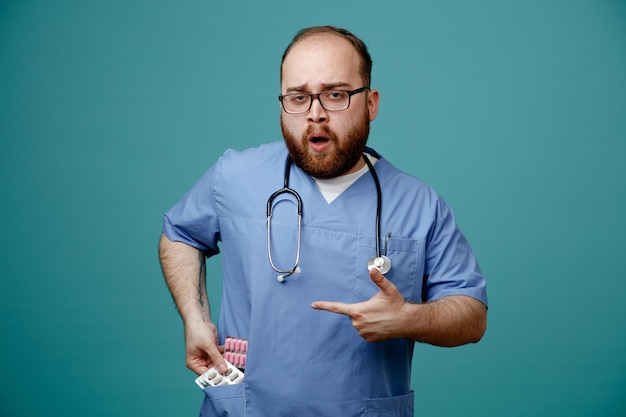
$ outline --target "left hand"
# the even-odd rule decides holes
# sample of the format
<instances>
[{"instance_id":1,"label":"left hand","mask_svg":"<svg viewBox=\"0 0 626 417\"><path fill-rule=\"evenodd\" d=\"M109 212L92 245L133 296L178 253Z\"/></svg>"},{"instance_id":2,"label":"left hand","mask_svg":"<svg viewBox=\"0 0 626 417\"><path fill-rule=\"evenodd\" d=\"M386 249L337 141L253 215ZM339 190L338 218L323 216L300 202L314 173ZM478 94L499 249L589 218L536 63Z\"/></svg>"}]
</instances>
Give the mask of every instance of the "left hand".
<instances>
[{"instance_id":1,"label":"left hand","mask_svg":"<svg viewBox=\"0 0 626 417\"><path fill-rule=\"evenodd\" d=\"M398 321L407 303L395 285L385 278L383 274L374 267L369 273L371 280L377 285L380 291L368 301L351 304L326 301L316 301L311 304L312 308L349 316L353 326L362 338L369 342L381 341L401 336L402 329L398 327Z\"/></svg>"}]
</instances>

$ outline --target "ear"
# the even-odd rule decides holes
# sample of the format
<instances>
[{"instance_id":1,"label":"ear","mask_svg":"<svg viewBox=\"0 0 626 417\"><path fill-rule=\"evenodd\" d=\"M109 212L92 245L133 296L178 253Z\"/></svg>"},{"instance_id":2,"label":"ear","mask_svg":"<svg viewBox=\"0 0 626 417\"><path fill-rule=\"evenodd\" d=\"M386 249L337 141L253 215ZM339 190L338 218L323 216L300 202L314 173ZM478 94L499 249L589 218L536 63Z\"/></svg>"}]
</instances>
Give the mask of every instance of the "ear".
<instances>
[{"instance_id":1,"label":"ear","mask_svg":"<svg viewBox=\"0 0 626 417\"><path fill-rule=\"evenodd\" d=\"M367 94L368 94L367 103L369 111L369 115L370 121L372 121L376 118L378 110L379 100L379 94L377 90L369 90Z\"/></svg>"}]
</instances>

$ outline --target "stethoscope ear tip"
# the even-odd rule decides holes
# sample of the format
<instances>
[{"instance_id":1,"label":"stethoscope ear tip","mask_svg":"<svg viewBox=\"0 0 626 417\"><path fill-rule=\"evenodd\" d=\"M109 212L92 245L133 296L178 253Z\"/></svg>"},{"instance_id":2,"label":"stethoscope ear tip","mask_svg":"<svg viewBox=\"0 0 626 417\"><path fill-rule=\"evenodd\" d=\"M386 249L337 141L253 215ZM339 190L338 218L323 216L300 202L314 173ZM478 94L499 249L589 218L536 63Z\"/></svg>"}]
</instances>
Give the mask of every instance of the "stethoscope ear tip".
<instances>
[{"instance_id":1,"label":"stethoscope ear tip","mask_svg":"<svg viewBox=\"0 0 626 417\"><path fill-rule=\"evenodd\" d=\"M279 275L277 276L277 280L279 283L283 283L285 280L285 276L283 275Z\"/></svg>"}]
</instances>

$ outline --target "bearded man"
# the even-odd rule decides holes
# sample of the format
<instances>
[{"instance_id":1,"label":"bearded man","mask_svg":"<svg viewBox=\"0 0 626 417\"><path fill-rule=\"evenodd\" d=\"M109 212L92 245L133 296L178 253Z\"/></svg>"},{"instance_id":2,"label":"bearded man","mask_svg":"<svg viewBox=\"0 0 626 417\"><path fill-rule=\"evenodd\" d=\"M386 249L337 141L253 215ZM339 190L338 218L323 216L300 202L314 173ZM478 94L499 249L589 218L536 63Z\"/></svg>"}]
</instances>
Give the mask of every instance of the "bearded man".
<instances>
[{"instance_id":1,"label":"bearded man","mask_svg":"<svg viewBox=\"0 0 626 417\"><path fill-rule=\"evenodd\" d=\"M323 26L301 30L285 50L281 64L280 123L284 140L241 152L227 151L164 217L159 256L165 278L184 324L188 367L201 376L209 370L228 374L224 343L227 337L246 341L245 363L236 364L245 375L241 383L217 386L207 383L200 416L413 416L414 394L410 388L411 368L416 342L449 347L478 342L486 331L487 285L467 240L457 226L452 210L431 187L399 170L367 145L369 126L378 114L379 92L371 87L372 60L364 43L350 32L336 27ZM212 322L206 289L205 258L221 253L223 289L217 326Z\"/></svg>"}]
</instances>

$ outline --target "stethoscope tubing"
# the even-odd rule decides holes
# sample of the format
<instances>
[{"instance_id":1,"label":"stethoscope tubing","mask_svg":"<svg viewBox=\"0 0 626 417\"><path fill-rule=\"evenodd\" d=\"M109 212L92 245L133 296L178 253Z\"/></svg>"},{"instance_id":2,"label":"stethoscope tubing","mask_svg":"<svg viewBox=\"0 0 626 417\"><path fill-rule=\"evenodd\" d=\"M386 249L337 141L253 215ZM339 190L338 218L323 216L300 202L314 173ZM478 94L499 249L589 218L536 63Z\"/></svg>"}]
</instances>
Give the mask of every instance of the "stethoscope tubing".
<instances>
[{"instance_id":1,"label":"stethoscope tubing","mask_svg":"<svg viewBox=\"0 0 626 417\"><path fill-rule=\"evenodd\" d=\"M285 168L284 183L283 188L273 193L269 198L267 202L267 238L268 256L270 264L274 270L280 274L279 279L281 281L295 273L298 268L300 258L301 244L301 231L303 204L299 194L288 186L290 174L291 160L289 155L286 160ZM294 267L290 270L281 270L273 263L273 259L271 255L271 227L272 205L273 202L276 197L283 194L290 194L296 198L297 202L298 228L296 257L294 263Z\"/></svg>"},{"instance_id":2,"label":"stethoscope tubing","mask_svg":"<svg viewBox=\"0 0 626 417\"><path fill-rule=\"evenodd\" d=\"M375 185L377 193L377 198L376 221L376 251L377 257L381 257L380 244L380 218L382 207L382 193L380 183L376 172L372 164L366 156L367 155L363 154L363 159L364 159L373 178Z\"/></svg>"},{"instance_id":3,"label":"stethoscope tubing","mask_svg":"<svg viewBox=\"0 0 626 417\"><path fill-rule=\"evenodd\" d=\"M299 271L299 265L301 249L301 234L303 203L299 194L294 190L289 187L289 180L292 161L289 154L286 159L285 166L284 182L283 187L270 195L267 202L267 247L269 262L273 269L280 274L278 277L278 282L284 282L286 278ZM298 223L297 246L296 256L293 268L289 270L281 270L274 264L271 252L271 226L272 206L274 199L282 194L291 194L297 201ZM368 268L378 268L384 275L391 267L391 261L386 257L387 247L387 240L385 243L385 254L381 255L380 231L381 227L382 192L379 180L374 166L364 153L363 158L374 181L377 195L376 221L376 256L368 259Z\"/></svg>"}]
</instances>

